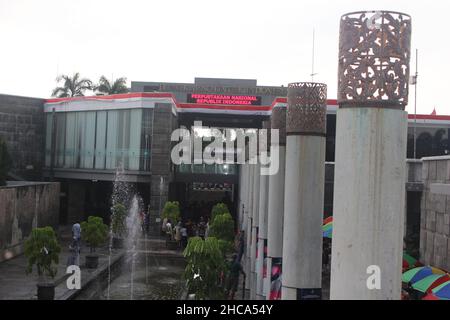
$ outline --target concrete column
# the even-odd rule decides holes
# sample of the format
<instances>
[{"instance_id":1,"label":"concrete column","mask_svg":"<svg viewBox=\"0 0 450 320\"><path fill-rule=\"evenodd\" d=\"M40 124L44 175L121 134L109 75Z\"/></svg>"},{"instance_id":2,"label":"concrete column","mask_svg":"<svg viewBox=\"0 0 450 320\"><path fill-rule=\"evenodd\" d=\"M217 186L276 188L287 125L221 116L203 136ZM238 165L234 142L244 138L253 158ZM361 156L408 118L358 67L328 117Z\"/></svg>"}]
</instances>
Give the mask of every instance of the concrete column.
<instances>
[{"instance_id":1,"label":"concrete column","mask_svg":"<svg viewBox=\"0 0 450 320\"><path fill-rule=\"evenodd\" d=\"M268 187L268 183L269 175L261 175L260 177L259 216L258 248L258 255L256 264L257 268L257 300L265 300L264 281L265 277L264 273L266 260L267 236L267 219Z\"/></svg>"},{"instance_id":2,"label":"concrete column","mask_svg":"<svg viewBox=\"0 0 450 320\"><path fill-rule=\"evenodd\" d=\"M283 266L282 299L288 300L307 299L321 299L322 245L322 228L324 195L326 127L326 85L317 83L291 83L288 88L288 103L286 119L286 171L285 184L283 248Z\"/></svg>"},{"instance_id":3,"label":"concrete column","mask_svg":"<svg viewBox=\"0 0 450 320\"><path fill-rule=\"evenodd\" d=\"M279 155L279 167L278 172L269 176L268 199L268 227L267 231L268 245L268 255L266 283L267 291L266 298L271 300L272 274L272 266L275 264L280 267L282 262L283 234L284 198L285 170L286 148L286 106L273 107L271 119L271 126L273 130L279 130L279 144L271 145L271 153L272 157L277 154ZM280 279L274 279L274 288L276 291L276 281L281 281L281 273L279 273Z\"/></svg>"},{"instance_id":4,"label":"concrete column","mask_svg":"<svg viewBox=\"0 0 450 320\"><path fill-rule=\"evenodd\" d=\"M259 163L254 165L253 182L253 193L252 216L252 234L251 238L250 267L250 299L255 300L256 298L256 283L257 279L256 270L256 260L258 245L259 219L259 196L260 174L260 167Z\"/></svg>"},{"instance_id":5,"label":"concrete column","mask_svg":"<svg viewBox=\"0 0 450 320\"><path fill-rule=\"evenodd\" d=\"M261 171L265 173L260 176L259 201L259 221L258 244L258 255L256 264L257 268L257 300L265 300L267 291L265 285L265 279L267 275L266 271L267 269L267 230L268 208L268 190L269 176L267 175L269 167L269 164L261 164ZM260 130L259 139L259 149L260 153L270 153L270 140L271 138L270 134L271 124L269 120L267 120L263 122L263 128L266 132Z\"/></svg>"},{"instance_id":6,"label":"concrete column","mask_svg":"<svg viewBox=\"0 0 450 320\"><path fill-rule=\"evenodd\" d=\"M246 211L247 221L246 235L247 243L245 251L245 271L247 275L246 284L246 290L250 290L251 278L251 254L252 232L253 218L252 214L253 196L253 183L254 169L254 165L248 164L248 188L247 199L246 201L248 204Z\"/></svg>"},{"instance_id":7,"label":"concrete column","mask_svg":"<svg viewBox=\"0 0 450 320\"><path fill-rule=\"evenodd\" d=\"M403 13L379 12L358 12L342 16L341 22L341 38L348 42L340 44L339 82L338 97L339 108L337 114L335 168L333 234L330 299L370 300L400 299L405 198L407 122L407 113L403 110L407 103L409 70L409 50L411 27L411 18ZM363 17L374 23L373 28L365 28L361 34L361 25L355 21ZM370 82L366 73L356 67L363 63L372 63L364 70L372 69ZM361 47L373 48L368 59L365 51L356 50ZM352 35L357 29L363 40L348 36L347 31ZM385 33L379 30L389 30L389 37L385 38ZM389 69L389 78L385 76Z\"/></svg>"},{"instance_id":8,"label":"concrete column","mask_svg":"<svg viewBox=\"0 0 450 320\"><path fill-rule=\"evenodd\" d=\"M244 230L244 222L246 222L245 209L247 205L245 199L246 201L246 195L245 195L247 191L246 182L247 168L245 164L241 164L240 167L239 189L239 218L237 222L238 230Z\"/></svg>"}]
</instances>

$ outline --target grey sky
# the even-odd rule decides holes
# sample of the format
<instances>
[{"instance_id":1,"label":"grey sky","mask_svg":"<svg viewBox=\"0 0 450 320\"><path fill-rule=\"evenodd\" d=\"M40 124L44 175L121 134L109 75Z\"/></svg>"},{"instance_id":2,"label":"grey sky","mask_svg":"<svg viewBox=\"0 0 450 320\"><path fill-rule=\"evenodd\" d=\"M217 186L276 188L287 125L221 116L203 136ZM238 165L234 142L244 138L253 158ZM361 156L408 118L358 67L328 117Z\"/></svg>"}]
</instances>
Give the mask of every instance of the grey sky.
<instances>
[{"instance_id":1,"label":"grey sky","mask_svg":"<svg viewBox=\"0 0 450 320\"><path fill-rule=\"evenodd\" d=\"M328 83L328 98L336 98L338 32L340 15L351 11L384 9L405 12L412 16L413 30L412 49L419 48L419 74L418 113L431 113L435 106L438 114L450 114L450 108L447 103L447 77L450 73L448 31L449 1L414 1L408 0L349 1L315 0L311 1L263 0L192 1L182 0L147 1L81 0L0 0L0 93L42 97L49 97L57 74L71 74L78 71L84 76L97 81L101 74L110 77L126 76L128 80L145 81L193 82L194 77L257 78L259 85L286 85L290 82L310 80L311 67L312 29L316 31L315 81ZM412 87L408 112L413 111ZM410 63L414 72L415 55Z\"/></svg>"}]
</instances>

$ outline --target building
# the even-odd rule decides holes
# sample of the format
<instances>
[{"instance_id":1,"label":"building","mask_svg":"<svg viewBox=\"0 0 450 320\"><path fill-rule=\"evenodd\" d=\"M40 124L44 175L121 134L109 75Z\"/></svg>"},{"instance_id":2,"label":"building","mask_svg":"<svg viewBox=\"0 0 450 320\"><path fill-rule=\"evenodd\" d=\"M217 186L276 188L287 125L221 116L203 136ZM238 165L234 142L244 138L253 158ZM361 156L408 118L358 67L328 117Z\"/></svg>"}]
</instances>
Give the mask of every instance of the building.
<instances>
[{"instance_id":1,"label":"building","mask_svg":"<svg viewBox=\"0 0 450 320\"><path fill-rule=\"evenodd\" d=\"M0 95L0 135L5 138L16 161L10 177L15 180L41 177L46 180L53 180L61 182L61 198L60 223L68 223L85 218L90 215L99 215L109 219L113 184L119 172L121 179L129 182L142 197L145 206L150 208L152 221L156 223L162 206L168 198L180 200L184 216L195 219L200 215L209 215L209 204L219 201L227 201L234 215L237 209L236 199L239 179L239 167L235 165L172 165L170 154L173 144L170 137L174 129L182 127L191 129L195 121L201 121L204 126L222 128L262 128L262 121L268 119L275 104L286 104L287 87L259 86L256 80L197 78L193 83L132 82L130 94L54 99L35 99ZM446 155L449 150L450 116L428 115L409 115L408 144L407 158L412 158L414 153L414 127L416 127L416 157ZM327 115L325 214L332 215L333 191L333 169L337 102L329 99ZM416 230L420 227L420 209L421 187L412 182L408 185L408 219Z\"/></svg>"}]
</instances>

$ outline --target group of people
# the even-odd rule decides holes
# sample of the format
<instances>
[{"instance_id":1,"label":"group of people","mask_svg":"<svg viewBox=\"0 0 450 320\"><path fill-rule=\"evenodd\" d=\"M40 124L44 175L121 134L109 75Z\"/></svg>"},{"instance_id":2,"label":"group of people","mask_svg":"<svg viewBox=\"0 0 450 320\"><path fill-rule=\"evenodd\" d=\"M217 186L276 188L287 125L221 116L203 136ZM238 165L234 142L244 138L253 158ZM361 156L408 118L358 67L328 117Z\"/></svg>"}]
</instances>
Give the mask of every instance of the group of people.
<instances>
[{"instance_id":1,"label":"group of people","mask_svg":"<svg viewBox=\"0 0 450 320\"><path fill-rule=\"evenodd\" d=\"M171 219L164 218L163 221L161 229L162 233L165 234L167 242L168 241L176 241L179 249L183 249L187 246L188 238L188 232L185 224L183 224L180 220L178 223L174 224Z\"/></svg>"},{"instance_id":2,"label":"group of people","mask_svg":"<svg viewBox=\"0 0 450 320\"><path fill-rule=\"evenodd\" d=\"M174 223L171 219L165 218L162 223L161 228L162 234L166 236L166 241L177 241L179 249L183 249L187 246L188 238L191 237L197 236L204 239L208 236L209 228L209 221L202 216L198 222L194 222L189 219L185 222L181 221Z\"/></svg>"}]
</instances>

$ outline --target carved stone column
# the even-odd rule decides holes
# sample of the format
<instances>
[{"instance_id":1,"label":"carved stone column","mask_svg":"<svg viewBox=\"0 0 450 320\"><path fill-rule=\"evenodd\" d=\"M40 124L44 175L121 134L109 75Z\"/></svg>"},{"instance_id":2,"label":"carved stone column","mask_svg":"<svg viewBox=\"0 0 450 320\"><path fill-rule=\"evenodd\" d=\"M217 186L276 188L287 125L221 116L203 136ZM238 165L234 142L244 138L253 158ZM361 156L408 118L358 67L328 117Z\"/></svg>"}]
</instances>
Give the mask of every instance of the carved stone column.
<instances>
[{"instance_id":1,"label":"carved stone column","mask_svg":"<svg viewBox=\"0 0 450 320\"><path fill-rule=\"evenodd\" d=\"M286 150L286 106L275 106L272 111L271 120L271 126L272 130L279 130L279 144L271 144L271 156L278 154L279 167L277 172L269 177L268 202L268 229L267 231L268 253L266 285L267 289L266 300L279 299L281 287L279 285L281 281L282 269L283 231L285 172Z\"/></svg>"},{"instance_id":2,"label":"carved stone column","mask_svg":"<svg viewBox=\"0 0 450 320\"><path fill-rule=\"evenodd\" d=\"M315 83L293 83L288 85L288 103L286 119L286 166L284 212L282 299L294 300L301 299L321 299L322 228L324 192L326 131L326 116L327 88L325 84Z\"/></svg>"},{"instance_id":3,"label":"carved stone column","mask_svg":"<svg viewBox=\"0 0 450 320\"><path fill-rule=\"evenodd\" d=\"M376 11L351 13L342 16L340 26L338 103L336 135L333 236L330 299L400 299L404 218L407 115L404 109L408 101L411 19L408 15L395 12Z\"/></svg>"}]
</instances>

